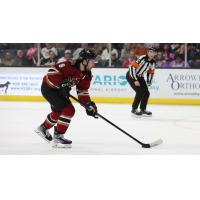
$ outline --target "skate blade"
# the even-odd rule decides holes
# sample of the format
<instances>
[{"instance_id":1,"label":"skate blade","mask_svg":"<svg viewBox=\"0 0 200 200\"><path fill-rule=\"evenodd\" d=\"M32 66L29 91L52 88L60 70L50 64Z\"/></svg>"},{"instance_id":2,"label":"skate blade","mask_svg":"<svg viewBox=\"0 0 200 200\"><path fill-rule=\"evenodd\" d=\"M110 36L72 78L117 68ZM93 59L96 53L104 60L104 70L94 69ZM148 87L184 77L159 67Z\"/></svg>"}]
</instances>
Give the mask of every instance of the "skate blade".
<instances>
[{"instance_id":1,"label":"skate blade","mask_svg":"<svg viewBox=\"0 0 200 200\"><path fill-rule=\"evenodd\" d=\"M151 115L149 115L143 114L142 117L148 117L146 118L151 117L153 116Z\"/></svg>"},{"instance_id":2,"label":"skate blade","mask_svg":"<svg viewBox=\"0 0 200 200\"><path fill-rule=\"evenodd\" d=\"M36 129L35 132L36 133L43 139L48 143L52 142L50 141L43 136L43 134L41 134L41 132Z\"/></svg>"},{"instance_id":3,"label":"skate blade","mask_svg":"<svg viewBox=\"0 0 200 200\"><path fill-rule=\"evenodd\" d=\"M142 115L139 115L131 114L132 117L138 118L142 118Z\"/></svg>"},{"instance_id":4,"label":"skate blade","mask_svg":"<svg viewBox=\"0 0 200 200\"><path fill-rule=\"evenodd\" d=\"M66 144L56 143L54 141L52 147L55 148L72 148L72 144Z\"/></svg>"}]
</instances>

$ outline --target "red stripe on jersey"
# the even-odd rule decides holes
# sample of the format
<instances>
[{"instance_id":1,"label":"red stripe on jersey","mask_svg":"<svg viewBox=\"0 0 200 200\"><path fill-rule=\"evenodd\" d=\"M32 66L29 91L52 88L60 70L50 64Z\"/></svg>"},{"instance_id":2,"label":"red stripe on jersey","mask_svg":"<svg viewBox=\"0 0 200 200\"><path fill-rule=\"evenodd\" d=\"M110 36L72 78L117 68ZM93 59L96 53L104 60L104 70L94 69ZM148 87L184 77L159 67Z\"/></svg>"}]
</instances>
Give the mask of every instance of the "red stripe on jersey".
<instances>
[{"instance_id":1,"label":"red stripe on jersey","mask_svg":"<svg viewBox=\"0 0 200 200\"><path fill-rule=\"evenodd\" d=\"M46 75L43 79L46 84L50 87L55 89L59 89L59 87L55 85L50 81L48 76Z\"/></svg>"},{"instance_id":2,"label":"red stripe on jersey","mask_svg":"<svg viewBox=\"0 0 200 200\"><path fill-rule=\"evenodd\" d=\"M150 74L154 74L155 72L155 70L148 70L147 73Z\"/></svg>"}]
</instances>

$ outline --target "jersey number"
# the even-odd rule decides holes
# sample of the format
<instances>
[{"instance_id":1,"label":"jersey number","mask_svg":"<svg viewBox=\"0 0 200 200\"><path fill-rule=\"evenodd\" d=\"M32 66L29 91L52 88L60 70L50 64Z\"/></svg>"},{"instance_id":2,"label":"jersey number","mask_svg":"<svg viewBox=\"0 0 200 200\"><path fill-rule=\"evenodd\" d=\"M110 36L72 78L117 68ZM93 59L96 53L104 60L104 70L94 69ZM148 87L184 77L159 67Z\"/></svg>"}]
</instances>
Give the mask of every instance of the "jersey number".
<instances>
[{"instance_id":1,"label":"jersey number","mask_svg":"<svg viewBox=\"0 0 200 200\"><path fill-rule=\"evenodd\" d=\"M61 68L65 67L65 64L63 63L59 65L58 64L59 68Z\"/></svg>"}]
</instances>

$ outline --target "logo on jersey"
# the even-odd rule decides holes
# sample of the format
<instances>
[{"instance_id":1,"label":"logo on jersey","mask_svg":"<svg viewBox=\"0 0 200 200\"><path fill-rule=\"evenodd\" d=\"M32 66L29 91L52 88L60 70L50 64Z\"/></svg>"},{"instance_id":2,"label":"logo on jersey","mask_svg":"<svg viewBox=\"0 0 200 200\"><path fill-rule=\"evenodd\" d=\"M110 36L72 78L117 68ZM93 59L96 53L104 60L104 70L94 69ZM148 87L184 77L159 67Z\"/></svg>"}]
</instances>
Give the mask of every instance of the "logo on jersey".
<instances>
[{"instance_id":1,"label":"logo on jersey","mask_svg":"<svg viewBox=\"0 0 200 200\"><path fill-rule=\"evenodd\" d=\"M66 64L62 63L57 66L60 68L62 68L66 66L64 65Z\"/></svg>"},{"instance_id":2,"label":"logo on jersey","mask_svg":"<svg viewBox=\"0 0 200 200\"><path fill-rule=\"evenodd\" d=\"M64 81L66 82L62 84L61 87L66 87L66 86L70 88L74 86L75 86L80 82L81 78L77 78L69 77Z\"/></svg>"}]
</instances>

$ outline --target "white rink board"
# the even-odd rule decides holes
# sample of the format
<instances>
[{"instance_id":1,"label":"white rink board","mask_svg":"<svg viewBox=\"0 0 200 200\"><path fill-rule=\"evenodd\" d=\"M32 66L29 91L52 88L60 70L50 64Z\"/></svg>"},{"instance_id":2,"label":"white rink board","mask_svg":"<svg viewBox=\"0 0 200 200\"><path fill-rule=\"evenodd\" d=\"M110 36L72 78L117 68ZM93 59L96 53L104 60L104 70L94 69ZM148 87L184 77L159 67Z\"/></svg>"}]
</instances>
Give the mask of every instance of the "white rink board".
<instances>
[{"instance_id":1,"label":"white rink board","mask_svg":"<svg viewBox=\"0 0 200 200\"><path fill-rule=\"evenodd\" d=\"M151 98L190 99L199 99L200 95L200 69L192 70L194 69L157 69L155 74L153 83L151 87L149 88L151 93ZM11 83L7 91L7 95L28 96L41 96L40 88L43 76L47 72L48 68L5 68L1 67L0 70L0 84L4 84L8 81ZM91 86L90 91L91 96L96 97L119 97L132 98L134 93L127 82L125 76L128 69L120 68L115 69L111 68L93 68L93 77ZM0 88L0 95L5 95L5 88Z\"/></svg>"}]
</instances>

